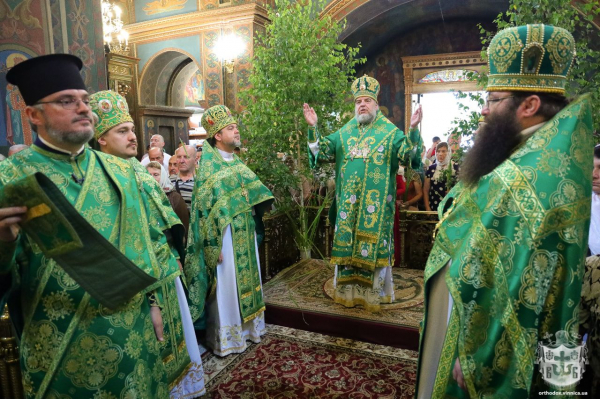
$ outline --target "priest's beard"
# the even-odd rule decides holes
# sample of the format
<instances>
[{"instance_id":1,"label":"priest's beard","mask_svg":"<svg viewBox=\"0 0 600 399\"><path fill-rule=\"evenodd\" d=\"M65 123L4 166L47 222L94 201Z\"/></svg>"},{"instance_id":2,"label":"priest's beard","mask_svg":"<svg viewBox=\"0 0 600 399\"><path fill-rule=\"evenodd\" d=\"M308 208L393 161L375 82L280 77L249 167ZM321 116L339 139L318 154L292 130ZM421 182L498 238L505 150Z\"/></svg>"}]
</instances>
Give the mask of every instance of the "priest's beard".
<instances>
[{"instance_id":1,"label":"priest's beard","mask_svg":"<svg viewBox=\"0 0 600 399\"><path fill-rule=\"evenodd\" d=\"M46 124L45 129L48 135L52 140L56 144L79 145L83 145L91 140L94 135L94 129L91 124L89 128L76 131L63 132L53 128L50 124Z\"/></svg>"},{"instance_id":2,"label":"priest's beard","mask_svg":"<svg viewBox=\"0 0 600 399\"><path fill-rule=\"evenodd\" d=\"M474 145L466 154L460 169L460 178L466 186L475 186L483 176L491 172L509 157L521 141L520 132L522 130L515 118L515 113L517 106L511 104L504 112L486 117L486 123L479 131L475 139Z\"/></svg>"},{"instance_id":3,"label":"priest's beard","mask_svg":"<svg viewBox=\"0 0 600 399\"><path fill-rule=\"evenodd\" d=\"M372 112L368 111L367 110L367 114L358 114L357 111L355 115L357 120L357 121L361 124L367 125L374 121L375 118L377 113L377 110L373 110Z\"/></svg>"}]
</instances>

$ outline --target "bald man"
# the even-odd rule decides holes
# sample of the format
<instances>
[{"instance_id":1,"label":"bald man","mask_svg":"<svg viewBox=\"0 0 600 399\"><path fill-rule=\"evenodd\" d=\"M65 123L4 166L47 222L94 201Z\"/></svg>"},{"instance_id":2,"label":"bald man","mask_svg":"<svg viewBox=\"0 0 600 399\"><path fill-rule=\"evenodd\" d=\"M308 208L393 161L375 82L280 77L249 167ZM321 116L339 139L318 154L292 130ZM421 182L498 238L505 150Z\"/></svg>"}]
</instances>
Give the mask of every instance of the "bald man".
<instances>
[{"instance_id":1,"label":"bald man","mask_svg":"<svg viewBox=\"0 0 600 399\"><path fill-rule=\"evenodd\" d=\"M156 161L162 164L165 168L165 170L168 170L170 155L164 151L165 142L163 137L158 134L151 136L150 141L151 148L149 149L148 153L144 155L141 161L143 166L147 166L151 161ZM158 160L156 155L158 149L162 154L162 159ZM155 149L153 153L155 154L154 160L150 155L150 150Z\"/></svg>"},{"instance_id":2,"label":"bald man","mask_svg":"<svg viewBox=\"0 0 600 399\"><path fill-rule=\"evenodd\" d=\"M196 162L197 151L194 146L187 145L181 146L175 151L174 157L177 158L179 169L178 175L170 178L176 190L183 198L187 206L189 211L191 211L191 206L192 194L194 186L194 180L197 163Z\"/></svg>"},{"instance_id":3,"label":"bald man","mask_svg":"<svg viewBox=\"0 0 600 399\"><path fill-rule=\"evenodd\" d=\"M18 144L11 146L8 151L8 157L9 157L15 154L28 148L29 148L29 146L24 144Z\"/></svg>"}]
</instances>

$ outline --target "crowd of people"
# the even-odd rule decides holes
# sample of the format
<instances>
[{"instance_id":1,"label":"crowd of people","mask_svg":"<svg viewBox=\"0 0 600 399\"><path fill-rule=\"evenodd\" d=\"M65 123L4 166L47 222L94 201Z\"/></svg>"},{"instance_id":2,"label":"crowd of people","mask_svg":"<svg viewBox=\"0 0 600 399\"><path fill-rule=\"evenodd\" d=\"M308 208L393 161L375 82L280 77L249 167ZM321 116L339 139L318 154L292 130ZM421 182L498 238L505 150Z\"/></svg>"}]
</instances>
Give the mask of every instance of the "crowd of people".
<instances>
[{"instance_id":1,"label":"crowd of people","mask_svg":"<svg viewBox=\"0 0 600 399\"><path fill-rule=\"evenodd\" d=\"M170 157L160 134L153 136L146 156L139 163L135 126L124 97L110 90L89 94L79 73L83 61L72 55L56 54L33 58L16 65L7 73L7 81L18 87L27 106L25 113L38 137L32 146L16 148L0 165L0 307L7 303L20 342L23 389L27 397L110 398L114 397L175 398L195 397L205 394L204 375L197 332L205 346L219 356L243 352L266 333L258 247L262 239L263 215L271 209L274 197L267 187L234 153L242 145L236 120L224 104L206 109L201 122L208 136L200 155L194 146L181 144ZM575 41L567 30L547 25L529 25L502 30L489 44L488 97L481 114L485 120L459 168L452 159L449 145L436 138L424 158L436 160L420 174L422 138L418 127L424 115L420 106L411 117L409 133L402 132L380 112L377 101L380 88L378 80L363 75L351 84L356 116L335 133L322 134L316 110L304 103L310 167L326 162L335 164L335 194L329 217L334 229L331 263L335 266L333 301L343 306L382 311L382 304L394 302L393 274L399 209L418 210L422 198L424 210L438 212L434 244L425 271L425 299L415 397L420 398L467 397L530 397L553 386L552 373L539 373L538 343L551 336L578 342L580 332L587 333L591 364L598 365L600 147L595 148L592 168L592 119L589 95L568 101L565 96L566 77L575 53ZM598 369L595 365L585 386L592 396L598 391ZM86 145L91 140L98 142L99 152Z\"/></svg>"}]
</instances>

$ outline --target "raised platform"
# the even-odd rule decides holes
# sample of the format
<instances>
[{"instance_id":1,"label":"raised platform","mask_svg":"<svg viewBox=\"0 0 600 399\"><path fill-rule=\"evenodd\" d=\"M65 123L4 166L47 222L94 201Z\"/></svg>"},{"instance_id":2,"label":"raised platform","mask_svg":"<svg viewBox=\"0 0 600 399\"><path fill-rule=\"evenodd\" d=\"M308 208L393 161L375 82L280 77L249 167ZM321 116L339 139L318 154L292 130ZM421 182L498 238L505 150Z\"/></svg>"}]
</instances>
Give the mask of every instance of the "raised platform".
<instances>
[{"instance_id":1,"label":"raised platform","mask_svg":"<svg viewBox=\"0 0 600 399\"><path fill-rule=\"evenodd\" d=\"M393 268L396 299L394 303L382 306L382 311L377 313L368 312L361 307L347 308L334 302L331 298L333 291L333 277L334 267L324 260L304 260L282 271L263 286L266 306L266 319L268 323L368 342L413 350L417 350L419 337L418 328L423 316L423 270Z\"/></svg>"}]
</instances>

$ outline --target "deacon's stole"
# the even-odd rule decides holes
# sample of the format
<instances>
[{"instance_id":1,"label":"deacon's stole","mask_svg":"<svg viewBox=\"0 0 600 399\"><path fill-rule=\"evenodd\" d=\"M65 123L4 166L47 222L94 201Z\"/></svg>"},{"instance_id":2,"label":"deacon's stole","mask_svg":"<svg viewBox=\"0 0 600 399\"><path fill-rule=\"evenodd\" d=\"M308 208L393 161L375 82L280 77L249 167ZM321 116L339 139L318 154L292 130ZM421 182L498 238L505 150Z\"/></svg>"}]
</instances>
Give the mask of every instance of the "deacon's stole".
<instances>
[{"instance_id":1,"label":"deacon's stole","mask_svg":"<svg viewBox=\"0 0 600 399\"><path fill-rule=\"evenodd\" d=\"M239 305L242 320L245 322L253 319L265 309L257 260L258 256L255 249L255 224L252 214L252 207L269 207L273 200L273 195L260 181L256 175L235 155L233 161L226 162L217 150L206 143L203 148L203 154L197 171L192 202L192 210L185 271L188 282L190 300L193 302L192 317L195 321L200 315L196 309L203 309L206 298L216 287L216 268L221 251L223 234L227 226L231 226Z\"/></svg>"},{"instance_id":2,"label":"deacon's stole","mask_svg":"<svg viewBox=\"0 0 600 399\"><path fill-rule=\"evenodd\" d=\"M384 116L380 111L371 125L361 129L354 118L336 132L320 139L317 132L309 128L309 141L314 133L319 141L319 151L316 156L309 150L310 167L315 168L318 162L336 162L336 197L329 214L330 222L335 225L333 246L331 264L354 266L353 270L342 271L339 267L338 281L342 283L354 282L372 284L374 267L384 267L393 264L394 247L393 232L396 192L396 176L399 160L409 154L414 147L422 142L419 131L415 129L411 130L409 138Z\"/></svg>"},{"instance_id":3,"label":"deacon's stole","mask_svg":"<svg viewBox=\"0 0 600 399\"><path fill-rule=\"evenodd\" d=\"M23 335L21 340L24 388L28 397L44 397L48 391L73 392L73 397L88 397L90 390L102 390L117 396L127 389L125 385L135 387L140 395L150 397L168 397L168 382L163 353L170 350L156 340L149 314L149 307L143 291L118 309L107 309L92 298L53 260L44 256L35 243L26 236L20 239L16 251L10 251L12 259L0 258L0 272L13 271L13 281L20 282L21 297L30 298L23 305ZM41 172L49 177L76 209L95 229L141 269L159 281L144 291L149 292L174 279L180 273L176 265L161 263L150 249L155 245L148 227L148 201L137 188L135 176L129 164L121 159L89 150L76 157L49 152L34 146L15 155L0 165L0 181L1 185L35 172ZM86 177L82 185L75 183L71 175L73 171ZM125 379L109 379L119 373L123 375ZM93 363L85 363L86 356L97 360ZM28 265L19 273L16 268ZM154 364L157 374L150 373Z\"/></svg>"},{"instance_id":4,"label":"deacon's stole","mask_svg":"<svg viewBox=\"0 0 600 399\"><path fill-rule=\"evenodd\" d=\"M536 389L531 384L539 373L534 373L537 343L560 330L578 334L578 309L587 244L591 202L592 138L591 102L587 96L572 103L537 131L507 160L482 179L476 187L466 188L460 182L439 205L441 223L425 271L426 302L429 290L428 281L452 259L451 267L444 278L454 302L435 382L433 398L465 396L452 377L454 362L458 355L470 397L490 396L501 398L529 397Z\"/></svg>"}]
</instances>

